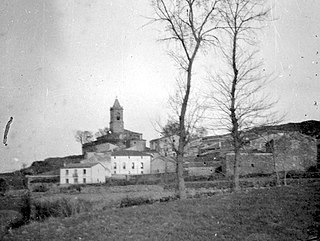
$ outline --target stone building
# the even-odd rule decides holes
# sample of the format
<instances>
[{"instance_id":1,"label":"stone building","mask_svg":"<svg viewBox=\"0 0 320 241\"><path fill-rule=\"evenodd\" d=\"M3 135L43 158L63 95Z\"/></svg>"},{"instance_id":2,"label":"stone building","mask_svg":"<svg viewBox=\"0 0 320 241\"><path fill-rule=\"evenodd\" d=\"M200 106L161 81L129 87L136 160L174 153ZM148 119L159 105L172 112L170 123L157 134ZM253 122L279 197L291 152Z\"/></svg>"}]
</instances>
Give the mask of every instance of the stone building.
<instances>
[{"instance_id":1,"label":"stone building","mask_svg":"<svg viewBox=\"0 0 320 241\"><path fill-rule=\"evenodd\" d=\"M90 152L101 152L117 150L122 149L127 149L139 151L145 151L146 147L146 140L143 139L142 133L135 132L128 130L124 128L124 110L117 98L113 105L110 109L110 121L109 126L110 132L105 135L98 137L95 141L83 144L82 146L83 154L86 154Z\"/></svg>"},{"instance_id":2,"label":"stone building","mask_svg":"<svg viewBox=\"0 0 320 241\"><path fill-rule=\"evenodd\" d=\"M273 173L276 171L305 171L312 166L317 165L317 143L315 138L296 132L290 132L277 132L261 134L255 138L248 141L246 148L241 151L240 160L240 175L243 175L255 173ZM227 175L233 175L233 170L234 154L230 152L226 154L226 161L224 165L224 169Z\"/></svg>"},{"instance_id":3,"label":"stone building","mask_svg":"<svg viewBox=\"0 0 320 241\"><path fill-rule=\"evenodd\" d=\"M171 173L176 172L176 162L174 158L169 157L165 157L158 155L153 158L152 157L151 166L151 172L152 174L161 173Z\"/></svg>"},{"instance_id":4,"label":"stone building","mask_svg":"<svg viewBox=\"0 0 320 241\"><path fill-rule=\"evenodd\" d=\"M179 136L177 135L173 135L167 137L167 136L151 140L150 143L150 149L153 150L157 151L161 156L168 157L175 157L176 155L176 151L174 151L178 148L179 142Z\"/></svg>"}]
</instances>

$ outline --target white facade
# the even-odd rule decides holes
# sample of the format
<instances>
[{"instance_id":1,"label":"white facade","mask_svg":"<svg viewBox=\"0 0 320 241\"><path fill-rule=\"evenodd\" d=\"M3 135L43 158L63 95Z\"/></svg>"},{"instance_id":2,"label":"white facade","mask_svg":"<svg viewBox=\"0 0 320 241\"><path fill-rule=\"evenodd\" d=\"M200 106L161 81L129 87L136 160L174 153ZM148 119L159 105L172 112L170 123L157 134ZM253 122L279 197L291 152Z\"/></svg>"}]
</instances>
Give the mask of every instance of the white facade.
<instances>
[{"instance_id":1,"label":"white facade","mask_svg":"<svg viewBox=\"0 0 320 241\"><path fill-rule=\"evenodd\" d=\"M75 164L70 164L60 169L60 184L76 184L97 183L105 183L106 179L106 173L105 168L102 164L98 163L79 163Z\"/></svg>"},{"instance_id":2,"label":"white facade","mask_svg":"<svg viewBox=\"0 0 320 241\"><path fill-rule=\"evenodd\" d=\"M130 155L130 153L125 154L124 152L123 155L119 154L114 155L113 153L111 156L111 166L112 164L111 171L112 175L133 175L150 174L151 172L150 168L151 160L151 156L143 153L140 154L142 155L136 155L139 153L134 153L134 155Z\"/></svg>"}]
</instances>

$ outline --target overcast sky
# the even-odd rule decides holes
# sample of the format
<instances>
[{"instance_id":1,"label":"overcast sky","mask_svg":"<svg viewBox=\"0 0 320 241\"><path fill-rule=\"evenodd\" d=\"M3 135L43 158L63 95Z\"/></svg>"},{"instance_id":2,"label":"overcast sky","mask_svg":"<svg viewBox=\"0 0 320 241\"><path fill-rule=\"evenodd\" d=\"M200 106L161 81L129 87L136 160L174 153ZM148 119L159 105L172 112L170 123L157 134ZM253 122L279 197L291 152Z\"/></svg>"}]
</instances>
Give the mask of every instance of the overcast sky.
<instances>
[{"instance_id":1,"label":"overcast sky","mask_svg":"<svg viewBox=\"0 0 320 241\"><path fill-rule=\"evenodd\" d=\"M148 141L159 136L152 125L157 119L166 120L168 95L174 87L176 72L173 62L166 54L166 45L156 41L162 34L155 25L144 25L149 21L142 16L153 16L149 0L50 0L0 0L0 96L1 100L0 111L1 139L6 125L11 116L14 118L9 131L7 147L1 144L0 151L0 172L10 171L21 167L22 163L29 163L49 157L81 154L80 144L74 141L75 130L87 130L95 132L99 128L109 126L109 109L117 96L124 109L125 128L142 133ZM268 87L280 99L278 109L287 113L286 122L296 122L311 119L320 120L320 109L314 102L320 103L320 53L320 14L320 0L270 0L269 4L273 6L272 14L276 20L268 23L261 37L261 55L265 61L265 68L267 72L276 76L275 81Z\"/></svg>"}]
</instances>

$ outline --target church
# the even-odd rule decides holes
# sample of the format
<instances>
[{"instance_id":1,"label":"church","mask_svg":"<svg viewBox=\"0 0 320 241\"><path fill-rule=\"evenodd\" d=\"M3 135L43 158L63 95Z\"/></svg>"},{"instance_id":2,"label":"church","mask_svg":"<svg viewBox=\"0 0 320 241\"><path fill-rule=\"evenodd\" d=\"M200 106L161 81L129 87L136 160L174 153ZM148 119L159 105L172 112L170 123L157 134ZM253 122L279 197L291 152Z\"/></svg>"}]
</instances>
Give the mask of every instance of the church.
<instances>
[{"instance_id":1,"label":"church","mask_svg":"<svg viewBox=\"0 0 320 241\"><path fill-rule=\"evenodd\" d=\"M60 169L60 185L94 183L102 183L106 181L106 178L128 175L136 175L151 174L151 163L153 159L151 154L146 152L146 140L144 140L141 133L131 131L124 128L123 108L117 98L110 110L110 120L109 131L106 135L99 137L94 141L82 145L82 151L85 159L78 163L66 165Z\"/></svg>"},{"instance_id":2,"label":"church","mask_svg":"<svg viewBox=\"0 0 320 241\"><path fill-rule=\"evenodd\" d=\"M116 98L113 105L110 109L110 116L109 131L106 135L99 137L93 142L83 144L82 149L83 154L86 155L91 152L102 152L111 151L115 149L145 152L146 148L146 140L143 139L142 133L131 131L124 128L124 123L123 108L119 102Z\"/></svg>"}]
</instances>

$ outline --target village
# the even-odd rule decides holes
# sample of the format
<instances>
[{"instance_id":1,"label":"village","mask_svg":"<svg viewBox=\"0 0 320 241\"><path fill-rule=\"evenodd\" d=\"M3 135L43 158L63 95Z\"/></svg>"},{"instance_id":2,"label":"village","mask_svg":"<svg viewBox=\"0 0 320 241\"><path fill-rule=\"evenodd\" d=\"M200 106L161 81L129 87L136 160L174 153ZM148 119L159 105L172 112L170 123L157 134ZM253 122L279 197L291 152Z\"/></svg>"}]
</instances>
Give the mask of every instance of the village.
<instances>
[{"instance_id":1,"label":"village","mask_svg":"<svg viewBox=\"0 0 320 241\"><path fill-rule=\"evenodd\" d=\"M129 178L134 175L142 175L162 173L176 173L176 152L179 135L165 136L150 141L150 147L147 147L142 133L133 132L124 128L124 109L117 98L110 110L110 132L94 141L82 144L84 158L78 163L65 164L60 170L60 185L74 184L103 183L109 178ZM265 129L261 132L247 132L247 142L241 153L241 160L240 175L257 174L272 174L276 172L305 171L317 165L317 139L296 131L272 130ZM189 176L207 176L218 175L233 176L233 155L230 134L223 135L199 137L191 140L186 147L184 167Z\"/></svg>"},{"instance_id":2,"label":"village","mask_svg":"<svg viewBox=\"0 0 320 241\"><path fill-rule=\"evenodd\" d=\"M112 240L237 241L320 240L320 154L319 43L320 1L260 0L94 0L45 1L41 0L18 0L0 2L0 47L1 51L0 122L3 129L0 150L0 240L9 241Z\"/></svg>"}]
</instances>

